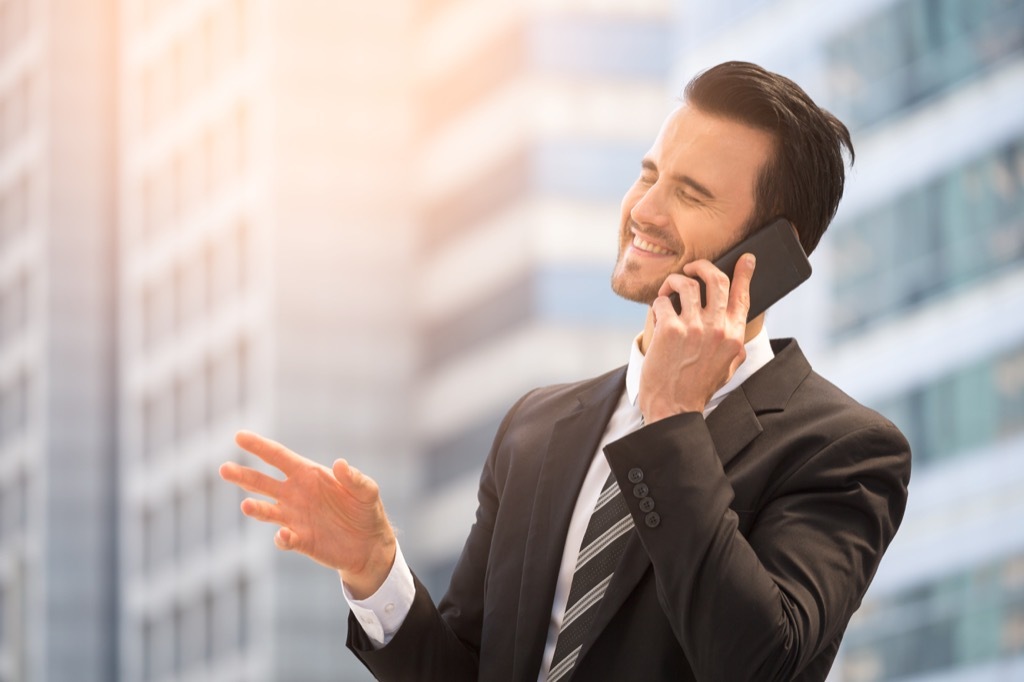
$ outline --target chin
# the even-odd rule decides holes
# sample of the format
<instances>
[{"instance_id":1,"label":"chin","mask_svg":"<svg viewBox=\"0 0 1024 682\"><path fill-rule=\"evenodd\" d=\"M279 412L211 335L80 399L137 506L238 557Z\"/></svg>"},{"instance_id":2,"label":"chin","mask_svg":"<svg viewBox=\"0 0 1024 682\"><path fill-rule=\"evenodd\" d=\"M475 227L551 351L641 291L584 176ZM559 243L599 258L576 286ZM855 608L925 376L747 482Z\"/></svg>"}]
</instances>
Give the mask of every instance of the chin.
<instances>
[{"instance_id":1,"label":"chin","mask_svg":"<svg viewBox=\"0 0 1024 682\"><path fill-rule=\"evenodd\" d=\"M611 279L612 292L624 299L649 306L657 298L661 283L653 284L631 280L627 277L622 277L620 272L615 272Z\"/></svg>"},{"instance_id":2,"label":"chin","mask_svg":"<svg viewBox=\"0 0 1024 682\"><path fill-rule=\"evenodd\" d=\"M665 280L673 271L653 273L649 272L649 267L644 268L644 264L624 259L621 253L611 276L611 285L612 291L623 299L649 306L658 297L660 289Z\"/></svg>"}]
</instances>

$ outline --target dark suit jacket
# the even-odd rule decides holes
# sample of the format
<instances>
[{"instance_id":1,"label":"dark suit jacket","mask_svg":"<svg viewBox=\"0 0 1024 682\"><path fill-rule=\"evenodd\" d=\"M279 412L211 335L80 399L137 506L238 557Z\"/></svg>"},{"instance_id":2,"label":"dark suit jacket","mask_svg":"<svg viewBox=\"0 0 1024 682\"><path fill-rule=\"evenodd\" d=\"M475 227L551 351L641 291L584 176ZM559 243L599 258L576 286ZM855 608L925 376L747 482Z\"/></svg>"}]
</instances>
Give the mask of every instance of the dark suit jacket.
<instances>
[{"instance_id":1,"label":"dark suit jacket","mask_svg":"<svg viewBox=\"0 0 1024 682\"><path fill-rule=\"evenodd\" d=\"M825 680L843 633L901 520L906 501L911 459L907 441L889 421L864 407L813 372L794 340L772 341L776 357L734 391L706 419L692 412L653 423L607 446L604 451L633 512L636 527L582 649L574 675L576 680L695 680L721 682L784 680ZM521 398L504 419L481 475L477 516L445 597L436 608L419 580L412 610L391 643L375 652L355 619L350 617L348 645L381 680L537 680L565 536L583 478L624 385L624 368L589 381L539 389ZM642 470L661 522L648 528L626 475L634 466Z\"/></svg>"}]
</instances>

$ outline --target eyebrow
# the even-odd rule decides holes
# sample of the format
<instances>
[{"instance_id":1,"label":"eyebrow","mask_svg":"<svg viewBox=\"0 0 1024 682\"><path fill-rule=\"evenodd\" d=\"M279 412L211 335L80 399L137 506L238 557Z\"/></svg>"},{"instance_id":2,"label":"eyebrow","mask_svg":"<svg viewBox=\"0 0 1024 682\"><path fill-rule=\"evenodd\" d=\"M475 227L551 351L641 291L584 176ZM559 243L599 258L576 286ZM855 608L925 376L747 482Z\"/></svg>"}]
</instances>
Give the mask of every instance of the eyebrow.
<instances>
[{"instance_id":1,"label":"eyebrow","mask_svg":"<svg viewBox=\"0 0 1024 682\"><path fill-rule=\"evenodd\" d=\"M691 188L708 199L715 199L714 194L703 185L689 176L684 174L671 174L670 178L676 182ZM658 172L656 164L652 161L648 159L644 159L642 163L642 167L653 172Z\"/></svg>"}]
</instances>

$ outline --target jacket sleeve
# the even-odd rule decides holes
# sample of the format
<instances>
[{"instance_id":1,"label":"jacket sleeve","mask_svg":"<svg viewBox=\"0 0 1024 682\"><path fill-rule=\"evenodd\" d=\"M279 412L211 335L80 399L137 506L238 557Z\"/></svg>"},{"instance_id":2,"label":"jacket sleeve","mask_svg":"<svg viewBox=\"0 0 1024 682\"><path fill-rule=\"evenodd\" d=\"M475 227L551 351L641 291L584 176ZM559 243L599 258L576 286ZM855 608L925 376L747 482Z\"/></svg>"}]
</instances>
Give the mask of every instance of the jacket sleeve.
<instances>
[{"instance_id":1,"label":"jacket sleeve","mask_svg":"<svg viewBox=\"0 0 1024 682\"><path fill-rule=\"evenodd\" d=\"M894 426L880 419L860 427L789 466L758 510L746 537L738 531L738 517L730 507L734 495L702 415L689 412L657 422L607 446L604 450L633 514L644 549L650 555L661 605L698 680L792 680L841 633L858 605L901 520L905 506L910 466L909 444ZM628 473L639 468L658 515L640 510Z\"/></svg>"},{"instance_id":2,"label":"jacket sleeve","mask_svg":"<svg viewBox=\"0 0 1024 682\"><path fill-rule=\"evenodd\" d=\"M448 591L439 606L435 606L428 592L414 573L415 597L409 613L392 640L386 645L376 650L353 614L349 614L347 646L379 680L401 680L422 679L460 681L477 680L484 605L484 584L494 525L499 503L498 460L505 434L518 409L527 398L527 393L512 407L500 425L480 478L476 518L455 568Z\"/></svg>"}]
</instances>

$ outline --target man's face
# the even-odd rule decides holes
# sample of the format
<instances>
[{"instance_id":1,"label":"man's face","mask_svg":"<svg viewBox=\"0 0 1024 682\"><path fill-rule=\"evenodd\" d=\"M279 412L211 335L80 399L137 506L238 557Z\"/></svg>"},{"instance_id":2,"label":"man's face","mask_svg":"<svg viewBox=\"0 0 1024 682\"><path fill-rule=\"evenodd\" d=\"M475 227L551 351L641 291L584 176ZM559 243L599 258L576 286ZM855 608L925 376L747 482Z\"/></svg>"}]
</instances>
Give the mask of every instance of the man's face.
<instances>
[{"instance_id":1,"label":"man's face","mask_svg":"<svg viewBox=\"0 0 1024 682\"><path fill-rule=\"evenodd\" d=\"M713 259L738 242L755 206L755 187L760 170L770 157L773 144L770 134L743 124L706 114L689 104L683 104L668 117L652 147L644 158L640 176L622 199L619 253L612 277L612 290L626 299L651 304L669 274L680 273L687 262L704 258Z\"/></svg>"}]
</instances>

